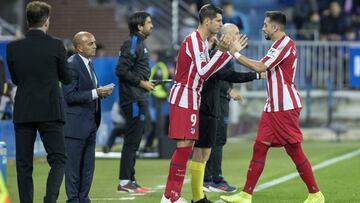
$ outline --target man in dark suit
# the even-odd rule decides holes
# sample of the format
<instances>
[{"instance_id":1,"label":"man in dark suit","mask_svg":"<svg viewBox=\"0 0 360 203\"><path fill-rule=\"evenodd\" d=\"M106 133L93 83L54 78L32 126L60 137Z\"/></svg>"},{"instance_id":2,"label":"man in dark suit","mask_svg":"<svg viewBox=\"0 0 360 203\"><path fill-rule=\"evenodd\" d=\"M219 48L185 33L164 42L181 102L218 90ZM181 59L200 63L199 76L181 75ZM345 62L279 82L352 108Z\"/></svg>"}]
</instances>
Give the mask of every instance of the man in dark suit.
<instances>
[{"instance_id":1,"label":"man in dark suit","mask_svg":"<svg viewBox=\"0 0 360 203\"><path fill-rule=\"evenodd\" d=\"M68 202L75 203L86 203L91 201L88 196L92 182L95 162L95 154L96 132L100 124L101 117L100 98L104 98L112 93L113 87L103 87L99 88L99 84L92 66L91 58L95 56L96 48L95 38L91 33L85 32L79 32L74 36L73 43L75 48L76 54L72 55L68 60L72 76L72 82L68 85L62 86L65 100L67 104L65 108L66 114L65 137L66 151L68 158L65 174L65 183Z\"/></svg>"},{"instance_id":2,"label":"man in dark suit","mask_svg":"<svg viewBox=\"0 0 360 203\"><path fill-rule=\"evenodd\" d=\"M14 121L16 144L16 163L18 187L20 202L23 203L33 202L33 178L32 180L34 143L36 136L36 132L39 131L47 154L47 160L51 168L47 180L46 192L43 201L46 202L56 202L58 196L64 173L66 159L63 134L64 114L62 100L60 92L60 82L67 84L71 82L71 73L67 66L65 49L61 40L55 39L46 34L49 27L49 18L51 6L43 2L34 1L27 4L26 9L26 13L29 30L26 34L25 38L9 43L7 47L7 61L12 81L18 87L15 99L13 123Z\"/></svg>"}]
</instances>

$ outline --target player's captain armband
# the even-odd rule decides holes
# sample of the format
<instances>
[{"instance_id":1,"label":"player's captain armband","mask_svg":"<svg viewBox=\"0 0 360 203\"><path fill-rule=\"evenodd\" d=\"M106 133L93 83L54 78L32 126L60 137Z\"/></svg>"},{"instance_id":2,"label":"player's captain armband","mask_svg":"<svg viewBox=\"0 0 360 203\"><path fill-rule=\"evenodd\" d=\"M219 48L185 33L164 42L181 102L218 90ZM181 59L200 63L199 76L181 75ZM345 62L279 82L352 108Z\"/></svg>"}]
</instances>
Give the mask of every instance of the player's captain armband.
<instances>
[{"instance_id":1,"label":"player's captain armband","mask_svg":"<svg viewBox=\"0 0 360 203\"><path fill-rule=\"evenodd\" d=\"M267 56L273 59L276 59L280 53L280 51L274 48L272 48L268 51Z\"/></svg>"}]
</instances>

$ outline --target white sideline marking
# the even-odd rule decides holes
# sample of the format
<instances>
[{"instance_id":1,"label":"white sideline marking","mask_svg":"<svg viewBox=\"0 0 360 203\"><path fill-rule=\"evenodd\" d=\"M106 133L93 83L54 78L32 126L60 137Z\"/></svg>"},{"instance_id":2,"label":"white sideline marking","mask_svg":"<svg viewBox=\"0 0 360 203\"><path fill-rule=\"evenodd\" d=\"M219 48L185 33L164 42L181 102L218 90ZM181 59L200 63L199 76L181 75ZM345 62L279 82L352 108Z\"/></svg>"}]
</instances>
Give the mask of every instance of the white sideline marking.
<instances>
[{"instance_id":1,"label":"white sideline marking","mask_svg":"<svg viewBox=\"0 0 360 203\"><path fill-rule=\"evenodd\" d=\"M328 166L347 159L351 158L360 154L360 149L353 151L343 155L330 159L315 165L315 166L312 167L314 172L315 171L324 168ZM299 176L297 172L295 172L284 176L265 183L258 186L253 190L256 192L257 192L268 188L285 182L295 178ZM213 203L225 203L225 202L221 200L218 200Z\"/></svg>"},{"instance_id":2,"label":"white sideline marking","mask_svg":"<svg viewBox=\"0 0 360 203\"><path fill-rule=\"evenodd\" d=\"M127 195L132 196L143 196L147 193L130 193ZM150 188L149 187L149 189L150 189Z\"/></svg>"},{"instance_id":3,"label":"white sideline marking","mask_svg":"<svg viewBox=\"0 0 360 203\"><path fill-rule=\"evenodd\" d=\"M347 159L351 158L360 154L360 149L348 153L331 159L330 159L315 165L314 167L313 165L313 171L315 171L324 168L328 166ZM260 185L255 188L255 192L263 190L273 186L277 185L295 178L299 176L297 172L295 172L279 178L273 180Z\"/></svg>"},{"instance_id":4,"label":"white sideline marking","mask_svg":"<svg viewBox=\"0 0 360 203\"><path fill-rule=\"evenodd\" d=\"M136 198L134 197L122 197L118 198L91 198L91 201L112 201L127 200L133 200Z\"/></svg>"},{"instance_id":5,"label":"white sideline marking","mask_svg":"<svg viewBox=\"0 0 360 203\"><path fill-rule=\"evenodd\" d=\"M98 158L117 159L121 158L121 152L111 152L107 153L99 152L95 152L95 157Z\"/></svg>"},{"instance_id":6,"label":"white sideline marking","mask_svg":"<svg viewBox=\"0 0 360 203\"><path fill-rule=\"evenodd\" d=\"M125 193L128 196L123 197L107 198L91 198L91 201L112 201L127 200L131 201L136 199L136 196L143 196L147 194L149 193ZM152 188L148 188L151 189L151 192L148 192L151 193L158 191L156 190L161 190L165 188L166 185L157 185ZM186 184L190 182L190 179L188 178L184 180L184 184Z\"/></svg>"}]
</instances>

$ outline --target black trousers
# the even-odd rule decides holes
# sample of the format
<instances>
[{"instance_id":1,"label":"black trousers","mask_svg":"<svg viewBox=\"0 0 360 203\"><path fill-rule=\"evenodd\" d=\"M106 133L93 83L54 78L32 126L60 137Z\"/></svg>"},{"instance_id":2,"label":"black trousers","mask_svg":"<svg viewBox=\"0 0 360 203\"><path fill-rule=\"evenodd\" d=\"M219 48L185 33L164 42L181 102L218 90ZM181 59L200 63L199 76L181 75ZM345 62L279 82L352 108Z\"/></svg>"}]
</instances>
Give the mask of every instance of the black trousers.
<instances>
[{"instance_id":1,"label":"black trousers","mask_svg":"<svg viewBox=\"0 0 360 203\"><path fill-rule=\"evenodd\" d=\"M142 136L144 132L145 120L147 109L147 101L138 101L128 105L122 106L122 108L125 114L126 124L126 136L125 134L122 150L120 163L119 180L128 180L135 181L135 170L136 156L136 152L139 148Z\"/></svg>"},{"instance_id":2,"label":"black trousers","mask_svg":"<svg viewBox=\"0 0 360 203\"><path fill-rule=\"evenodd\" d=\"M47 153L47 161L51 168L47 178L46 191L43 201L46 203L55 203L58 197L61 184L63 179L66 161L63 128L63 123L54 121L55 122L16 123L14 124L16 140L16 161L17 179L20 203L33 203L33 193L34 189L32 176L33 168L33 160L34 144L36 137L36 132L39 131L41 139Z\"/></svg>"},{"instance_id":3,"label":"black trousers","mask_svg":"<svg viewBox=\"0 0 360 203\"><path fill-rule=\"evenodd\" d=\"M206 164L204 179L207 182L212 181L216 183L223 181L222 170L222 161L223 147L226 143L227 139L228 115L229 115L229 102L225 99L221 99L220 111L220 115L217 124L217 132L216 138L215 145L212 149L209 159Z\"/></svg>"},{"instance_id":4,"label":"black trousers","mask_svg":"<svg viewBox=\"0 0 360 203\"><path fill-rule=\"evenodd\" d=\"M209 159L206 164L204 179L205 182L212 182L210 181L217 183L221 182L223 180L222 173L222 158L223 146L216 146L212 148L212 150Z\"/></svg>"}]
</instances>

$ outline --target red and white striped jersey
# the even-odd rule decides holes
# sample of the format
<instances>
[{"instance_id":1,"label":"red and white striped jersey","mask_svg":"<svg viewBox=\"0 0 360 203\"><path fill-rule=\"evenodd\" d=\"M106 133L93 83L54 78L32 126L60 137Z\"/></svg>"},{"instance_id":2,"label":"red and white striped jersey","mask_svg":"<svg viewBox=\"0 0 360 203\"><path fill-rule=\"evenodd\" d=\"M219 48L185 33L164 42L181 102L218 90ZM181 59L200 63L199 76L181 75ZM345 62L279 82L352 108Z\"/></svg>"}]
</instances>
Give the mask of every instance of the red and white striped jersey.
<instances>
[{"instance_id":1,"label":"red and white striped jersey","mask_svg":"<svg viewBox=\"0 0 360 203\"><path fill-rule=\"evenodd\" d=\"M267 74L267 87L268 97L264 107L264 111L269 112L285 111L298 108L302 108L301 100L298 92L294 84L294 80L296 71L297 57L296 49L294 41L288 36L284 35L282 38L274 42L272 46L264 58L260 59L267 67L266 76Z\"/></svg>"},{"instance_id":2,"label":"red and white striped jersey","mask_svg":"<svg viewBox=\"0 0 360 203\"><path fill-rule=\"evenodd\" d=\"M232 58L230 54L226 52L217 51L212 58L209 57L208 48L208 40L203 41L198 31L194 31L184 39L179 49L174 84L170 90L169 101L170 103L184 108L198 110L200 106L200 100L201 98L200 93L202 89L203 82L220 69Z\"/></svg>"}]
</instances>

